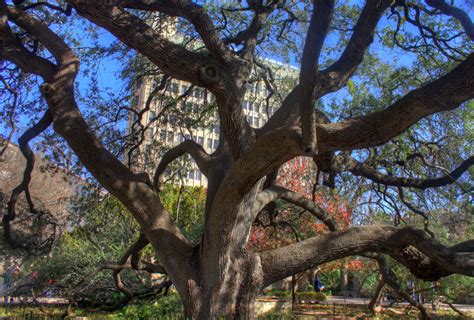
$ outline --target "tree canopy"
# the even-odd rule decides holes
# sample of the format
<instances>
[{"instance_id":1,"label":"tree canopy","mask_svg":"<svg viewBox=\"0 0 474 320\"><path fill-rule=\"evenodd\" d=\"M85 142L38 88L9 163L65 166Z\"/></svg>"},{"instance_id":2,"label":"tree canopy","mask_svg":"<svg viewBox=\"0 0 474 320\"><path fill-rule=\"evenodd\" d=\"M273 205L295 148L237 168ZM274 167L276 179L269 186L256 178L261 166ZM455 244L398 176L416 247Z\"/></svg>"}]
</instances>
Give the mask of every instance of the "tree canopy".
<instances>
[{"instance_id":1,"label":"tree canopy","mask_svg":"<svg viewBox=\"0 0 474 320\"><path fill-rule=\"evenodd\" d=\"M180 294L186 315L193 318L252 317L252 302L260 289L286 277L343 257L359 255L376 260L386 284L398 288L388 269L385 256L390 256L420 279L434 281L452 274L474 277L474 243L471 237L460 243L450 243L430 229L430 220L437 218L453 221L453 228L472 222L468 212L472 212L472 99L474 95L474 28L468 12L469 2L451 3L441 0L413 1L372 0L351 2L327 0L301 1L270 0L244 1L193 1L189 0L103 1L74 0L41 2L0 0L0 72L3 130L8 141L18 126L26 129L19 138L19 146L28 160L23 182L13 190L3 220L3 239L14 247L23 247L11 227L19 194L25 194L31 213L39 212L29 194L29 180L35 159L28 142L41 135L40 149L49 157L72 171L96 181L127 208L140 227L142 237L127 251L134 257L150 243L159 264L154 267L167 273ZM213 105L221 129L218 148L210 154L198 143L189 139L169 149L157 138L158 152L146 162L154 174L131 167L126 154L142 143L148 120L170 124L166 116L179 110L178 102L172 99L157 117L147 120L134 108L132 96L138 85L151 77L158 79L149 99L167 100L164 89L173 78L203 89L215 98ZM189 226L181 224L162 198L163 176L172 162L188 154L208 180L203 226L198 237L190 237ZM299 240L261 251L248 247L252 226L280 223L289 215L279 215L282 201L294 204L325 225L325 229ZM268 95L265 104L277 110L261 128L253 127L245 116L242 103L251 83L263 82ZM313 188L308 192L277 183L278 172L287 161L302 156L315 164L315 170L303 170ZM279 84L267 62L271 60L299 67L297 78ZM328 205L332 202L322 194L341 199L352 214L350 224L342 225ZM160 27L159 21L172 21L180 35L171 40ZM139 130L130 132L125 124L130 112L138 114ZM195 120L204 125L201 117L187 121L183 113L183 126ZM100 81L105 69L109 73L107 85Z\"/></svg>"}]
</instances>

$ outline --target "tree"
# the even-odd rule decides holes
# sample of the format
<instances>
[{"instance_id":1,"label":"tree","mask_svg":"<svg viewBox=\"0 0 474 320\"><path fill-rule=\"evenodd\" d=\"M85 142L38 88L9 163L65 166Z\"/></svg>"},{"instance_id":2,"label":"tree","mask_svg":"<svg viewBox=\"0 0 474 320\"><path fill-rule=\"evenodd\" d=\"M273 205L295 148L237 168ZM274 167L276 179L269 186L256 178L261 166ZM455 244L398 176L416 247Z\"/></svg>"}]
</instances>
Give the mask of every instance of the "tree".
<instances>
[{"instance_id":1,"label":"tree","mask_svg":"<svg viewBox=\"0 0 474 320\"><path fill-rule=\"evenodd\" d=\"M225 317L252 317L252 302L260 289L276 281L326 262L353 255L365 255L382 262L386 254L408 267L417 278L433 280L452 274L474 275L474 244L472 240L447 247L423 230L395 225L360 225L341 230L334 218L319 206L294 192L274 185L274 178L280 166L296 156L311 156L323 174L344 180L348 173L375 183L388 201L396 190L401 202L421 215L427 215L413 205L417 190L466 186L463 175L471 166L474 159L456 143L450 145L459 157L465 157L458 166L450 160L451 171L430 163L417 146L425 139L436 144L436 117L466 109L473 94L474 57L472 53L473 25L465 11L442 1L413 2L409 1L367 0L364 4L345 5L329 0L313 1L254 1L223 3L222 11L210 4L188 1L102 1L70 0L56 3L1 0L0 27L3 91L11 97L4 113L14 113L19 93L30 92L39 81L39 108L45 115L20 138L20 148L51 125L73 151L86 170L130 211L156 253L157 259L177 288L187 316L202 319ZM97 137L99 127L86 122L79 108L75 89L81 56L74 47L76 43L65 27L69 17L84 25L87 21L108 31L128 48L132 48L166 76L204 88L215 96L221 130L221 140L216 152L208 155L200 145L188 140L165 153L157 164L154 179L130 169ZM209 181L203 231L199 244L188 240L160 201L160 179L168 164L184 154L190 154ZM247 244L253 222L260 211L279 198L302 207L326 224L330 231L305 240L262 252L249 252ZM261 129L251 127L244 116L242 102L248 84L260 64L259 54L300 62L299 83L284 98L272 101L280 108ZM399 62L396 72L412 75L406 79L401 76L364 86L369 66L377 64L369 49L375 45L387 50L409 52L407 60ZM170 41L145 22L150 13L176 17L190 38L199 38L204 49L198 50ZM344 107L329 109L328 95L356 90L367 90L369 99L362 109ZM14 200L3 218L4 229L16 218ZM118 104L103 105L92 99L84 99L90 109L109 110ZM261 71L270 93L278 90L272 85L271 76ZM469 136L469 128L457 122L450 130L461 130ZM28 183L23 183L20 189L28 195ZM404 147L405 153L392 151L398 145ZM25 176L27 182L32 163L30 159ZM411 164L413 159L421 159L422 163ZM400 212L393 208L397 217L403 218ZM391 88L397 81L404 86ZM396 167L403 161L410 165ZM131 247L140 251L144 245Z\"/></svg>"}]
</instances>

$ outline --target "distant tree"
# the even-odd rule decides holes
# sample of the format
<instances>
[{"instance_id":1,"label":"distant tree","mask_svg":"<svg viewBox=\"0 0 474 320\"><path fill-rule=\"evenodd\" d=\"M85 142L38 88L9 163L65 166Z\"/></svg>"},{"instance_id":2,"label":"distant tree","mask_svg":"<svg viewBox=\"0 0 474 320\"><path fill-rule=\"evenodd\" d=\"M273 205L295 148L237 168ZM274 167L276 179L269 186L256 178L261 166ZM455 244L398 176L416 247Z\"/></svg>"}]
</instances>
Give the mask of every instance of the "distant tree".
<instances>
[{"instance_id":1,"label":"distant tree","mask_svg":"<svg viewBox=\"0 0 474 320\"><path fill-rule=\"evenodd\" d=\"M53 2L0 1L0 45L2 96L2 117L12 123L20 110L36 123L20 137L20 147L25 148L30 140L51 126L63 139L53 141L58 155L69 146L84 168L128 209L143 231L143 238L129 249L130 256L140 257L139 252L150 242L161 267L174 283L183 302L186 316L199 319L253 317L253 301L260 289L283 278L346 256L363 255L376 260L386 282L413 304L420 306L403 292L387 266L385 254L408 267L415 277L433 281L452 274L474 275L474 245L472 239L448 247L436 239L429 227L430 216L422 206L429 206L431 201L450 210L467 206L471 182L466 176L472 164L472 130L467 115L474 93L473 24L465 11L442 0L414 1L368 0L364 3L322 1L247 1L208 3L183 0L145 1L101 1L73 0ZM157 69L166 78L178 79L207 90L215 97L221 137L217 150L210 154L190 139L155 159L155 177L129 169L118 155L124 150L114 143L121 135L119 121L127 113L130 94L119 89L105 101L97 81L90 82L90 94L81 94L80 60L87 66L81 75L96 80L101 58L112 53L124 55L129 74L136 72L137 60L128 58L136 53L149 61L147 72ZM197 243L188 239L160 200L161 178L170 162L189 153L208 180L203 231ZM325 224L329 231L304 240L261 252L250 251L247 246L255 217L270 203L280 199L301 206ZM338 189L354 208L356 225L341 229L334 217L316 203L295 192L274 184L276 174L281 165L298 156L312 157L320 171L326 175L327 185ZM244 96L256 75L263 81L272 99L267 100L277 110L262 128L253 128L245 117L242 105ZM285 96L273 85L271 72L262 61L263 57L298 63L301 67L297 83ZM151 26L152 17L174 17L185 42L172 41ZM408 225L407 207L425 220L422 230ZM16 218L15 201L11 201L2 223L5 229ZM24 181L17 190L29 194L28 183L32 160L27 149L24 153L29 159ZM373 217L382 214L393 216L395 224L372 225ZM94 26L107 30L118 40L111 45L102 43L100 33ZM7 242L17 245L13 234L5 233ZM423 317L429 316L421 307ZM79 41L88 36L91 41Z\"/></svg>"}]
</instances>

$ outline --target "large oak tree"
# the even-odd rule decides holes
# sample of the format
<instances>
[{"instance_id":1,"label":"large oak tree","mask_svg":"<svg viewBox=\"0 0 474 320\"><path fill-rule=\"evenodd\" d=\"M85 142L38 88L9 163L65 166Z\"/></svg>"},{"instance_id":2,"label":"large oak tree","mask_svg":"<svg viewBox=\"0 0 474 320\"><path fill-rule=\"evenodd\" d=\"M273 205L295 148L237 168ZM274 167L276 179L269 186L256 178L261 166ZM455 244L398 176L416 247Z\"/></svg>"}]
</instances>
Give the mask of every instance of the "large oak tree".
<instances>
[{"instance_id":1,"label":"large oak tree","mask_svg":"<svg viewBox=\"0 0 474 320\"><path fill-rule=\"evenodd\" d=\"M28 182L34 159L27 143L50 126L65 140L82 164L98 182L128 208L141 227L143 235L128 251L122 262L139 257L138 252L149 243L153 248L160 265L153 268L167 273L181 296L187 317L203 319L223 317L253 317L253 300L262 288L286 277L346 256L360 255L376 259L386 282L397 288L386 269L385 254L404 265L418 278L432 281L455 273L474 277L474 243L472 239L447 248L425 230L395 225L359 225L342 230L330 214L298 193L275 185L276 172L286 161L298 156L312 157L320 171L329 176L326 184L334 188L334 176L351 174L399 192L400 201L422 216L427 215L412 205L406 195L407 190L421 190L445 187L456 182L472 165L474 158L468 156L453 170L442 170L442 176L403 176L404 170L379 170L381 158L350 156L353 150L378 150L416 126L416 134L428 130L423 119L439 113L454 112L474 97L474 56L471 51L474 29L468 13L441 0L413 1L372 0L349 7L331 0L300 1L264 0L223 3L220 11L215 5L185 0L101 1L71 0L55 3L0 0L0 52L3 89L16 101L18 90L29 90L37 84L46 105L43 117L20 138L20 146L29 160L23 183L14 190L3 223L5 240L17 246L9 224L15 219L15 204L20 193L25 192L33 212L35 206L29 198ZM181 80L206 89L215 97L220 125L221 142L215 152L209 154L198 144L189 140L168 151L156 161L154 177L132 170L106 147L79 110L75 87L81 61L69 37L52 25L61 25L69 17L87 21L110 32L117 39L143 57L166 78ZM394 46L385 48L389 55L399 50L427 56L442 65L400 94L395 87L389 90L393 95L382 108L366 109L356 116L324 114L338 111L317 107L324 97L362 82L356 78L372 46L385 43L381 29ZM171 162L186 154L190 155L208 180L204 230L198 244L186 238L159 199L163 173ZM288 58L301 63L298 82L282 100L270 99L278 109L262 128L253 128L245 117L242 104L249 83L255 76L255 68L272 72L260 66L266 51L277 57L281 52L289 52ZM247 244L252 225L262 212L271 213L274 202L279 199L292 203L310 212L328 227L326 233L276 249L260 252L249 251ZM150 13L172 17L189 26L188 33L198 38L204 51L171 41L147 23L146 16ZM402 166L417 158L425 160L415 149L404 159L396 158L397 153L385 153L382 160ZM9 85L14 72L20 72L23 80L29 75L38 80L16 88ZM278 91L268 75L264 81L270 94Z\"/></svg>"}]
</instances>

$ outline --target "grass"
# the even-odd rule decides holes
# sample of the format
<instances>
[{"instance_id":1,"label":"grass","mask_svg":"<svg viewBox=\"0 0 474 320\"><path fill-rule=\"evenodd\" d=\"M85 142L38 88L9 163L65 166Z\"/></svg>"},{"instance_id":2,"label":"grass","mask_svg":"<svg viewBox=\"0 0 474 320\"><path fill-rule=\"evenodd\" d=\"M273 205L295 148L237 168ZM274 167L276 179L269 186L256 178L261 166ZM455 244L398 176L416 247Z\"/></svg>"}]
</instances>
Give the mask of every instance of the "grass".
<instances>
[{"instance_id":1,"label":"grass","mask_svg":"<svg viewBox=\"0 0 474 320\"><path fill-rule=\"evenodd\" d=\"M277 312L267 314L257 318L262 320L273 319L290 319L310 317L337 319L371 319L375 320L398 319L418 319L418 312L412 308L408 310L408 314L404 314L406 308L398 307L391 308L398 313L394 313L389 310L380 315L375 316L369 313L364 306L346 305L335 305L317 304L313 305L305 304L301 304L291 315L290 313L284 314ZM125 319L129 320L154 319L183 319L182 309L179 308L176 297L170 295L170 298L163 300L161 303L137 304L130 305L123 309L112 313L99 313L101 312L90 313L76 308L72 317L86 317L93 320L112 320ZM12 319L31 320L49 320L60 319L64 313L65 307L50 306L44 307L42 312L38 307L20 306L16 305L14 306L0 307L0 317L11 317ZM461 317L453 311L447 310L438 310L436 319L446 320L457 319L466 319ZM474 313L470 313L469 316L473 317Z\"/></svg>"}]
</instances>

